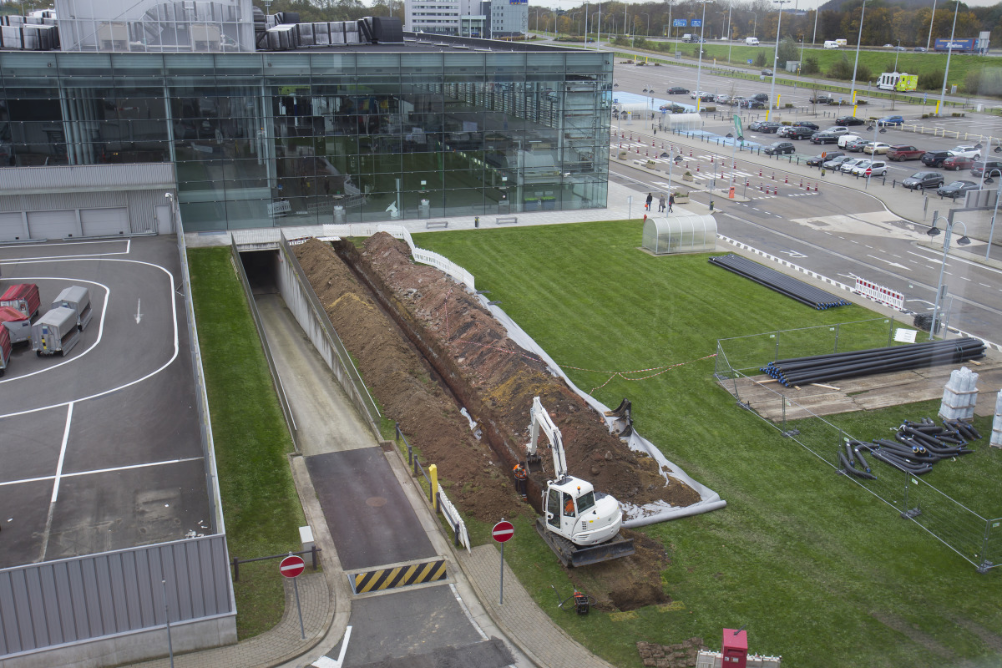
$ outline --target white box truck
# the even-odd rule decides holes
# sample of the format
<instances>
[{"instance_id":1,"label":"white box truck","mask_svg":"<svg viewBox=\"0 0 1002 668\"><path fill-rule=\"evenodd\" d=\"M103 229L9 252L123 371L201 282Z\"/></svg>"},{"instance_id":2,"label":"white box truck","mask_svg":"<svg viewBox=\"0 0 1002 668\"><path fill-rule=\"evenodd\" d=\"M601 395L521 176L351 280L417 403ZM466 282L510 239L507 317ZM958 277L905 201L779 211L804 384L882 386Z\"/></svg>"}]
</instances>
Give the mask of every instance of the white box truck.
<instances>
[{"instance_id":1,"label":"white box truck","mask_svg":"<svg viewBox=\"0 0 1002 668\"><path fill-rule=\"evenodd\" d=\"M77 326L79 330L83 331L91 320L93 316L88 288L80 286L70 286L61 291L57 298L52 304L51 308L65 307L74 310L77 316Z\"/></svg>"},{"instance_id":2,"label":"white box truck","mask_svg":"<svg viewBox=\"0 0 1002 668\"><path fill-rule=\"evenodd\" d=\"M49 311L32 326L32 344L37 356L60 354L64 356L74 347L79 340L80 334L77 324L77 316L75 310L65 307L59 307Z\"/></svg>"}]
</instances>

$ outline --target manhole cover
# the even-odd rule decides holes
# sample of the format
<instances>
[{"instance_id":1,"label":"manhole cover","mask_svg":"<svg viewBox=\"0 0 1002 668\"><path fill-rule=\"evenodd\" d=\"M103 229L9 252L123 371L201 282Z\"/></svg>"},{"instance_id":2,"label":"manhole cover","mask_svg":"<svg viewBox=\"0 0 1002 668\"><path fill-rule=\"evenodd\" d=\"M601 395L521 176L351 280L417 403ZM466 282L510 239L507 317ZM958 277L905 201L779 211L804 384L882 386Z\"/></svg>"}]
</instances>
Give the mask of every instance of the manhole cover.
<instances>
[{"instance_id":1,"label":"manhole cover","mask_svg":"<svg viewBox=\"0 0 1002 668\"><path fill-rule=\"evenodd\" d=\"M381 507L386 504L387 500L385 498L377 496L367 498L366 504L372 507Z\"/></svg>"}]
</instances>

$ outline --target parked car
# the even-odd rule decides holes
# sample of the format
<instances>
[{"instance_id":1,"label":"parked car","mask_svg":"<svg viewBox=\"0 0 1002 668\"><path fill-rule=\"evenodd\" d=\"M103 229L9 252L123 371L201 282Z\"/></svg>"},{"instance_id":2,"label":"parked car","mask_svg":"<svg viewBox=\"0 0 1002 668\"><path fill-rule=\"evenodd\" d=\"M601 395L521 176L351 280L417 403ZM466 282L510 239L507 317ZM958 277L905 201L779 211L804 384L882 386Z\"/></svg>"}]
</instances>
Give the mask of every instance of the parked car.
<instances>
[{"instance_id":1,"label":"parked car","mask_svg":"<svg viewBox=\"0 0 1002 668\"><path fill-rule=\"evenodd\" d=\"M816 155L806 160L806 164L809 166L820 166L829 160L844 156L844 154L839 152L829 152Z\"/></svg>"},{"instance_id":2,"label":"parked car","mask_svg":"<svg viewBox=\"0 0 1002 668\"><path fill-rule=\"evenodd\" d=\"M768 155L776 155L791 154L795 153L796 149L793 143L789 142L775 142L762 151Z\"/></svg>"},{"instance_id":3,"label":"parked car","mask_svg":"<svg viewBox=\"0 0 1002 668\"><path fill-rule=\"evenodd\" d=\"M864 158L849 158L841 162L838 168L842 173L847 173L851 172L853 168L861 162L865 160Z\"/></svg>"},{"instance_id":4,"label":"parked car","mask_svg":"<svg viewBox=\"0 0 1002 668\"><path fill-rule=\"evenodd\" d=\"M995 177L1002 176L1002 161L993 160L975 162L970 171L973 176L981 177L983 173L986 177Z\"/></svg>"},{"instance_id":5,"label":"parked car","mask_svg":"<svg viewBox=\"0 0 1002 668\"><path fill-rule=\"evenodd\" d=\"M790 126L786 135L787 136L794 139L808 139L814 134L815 130L809 127L799 126Z\"/></svg>"},{"instance_id":6,"label":"parked car","mask_svg":"<svg viewBox=\"0 0 1002 668\"><path fill-rule=\"evenodd\" d=\"M751 99L746 101L746 102L743 106L749 109L765 109L766 103L759 100Z\"/></svg>"},{"instance_id":7,"label":"parked car","mask_svg":"<svg viewBox=\"0 0 1002 668\"><path fill-rule=\"evenodd\" d=\"M954 156L963 156L971 158L978 161L981 157L981 150L975 146L965 145L961 145L949 150Z\"/></svg>"},{"instance_id":8,"label":"parked car","mask_svg":"<svg viewBox=\"0 0 1002 668\"><path fill-rule=\"evenodd\" d=\"M832 96L824 93L821 93L809 99L810 103L829 104L835 100Z\"/></svg>"},{"instance_id":9,"label":"parked car","mask_svg":"<svg viewBox=\"0 0 1002 668\"><path fill-rule=\"evenodd\" d=\"M849 130L847 126L836 125L826 129L825 131L837 135L835 136L840 136L845 134L849 134Z\"/></svg>"},{"instance_id":10,"label":"parked car","mask_svg":"<svg viewBox=\"0 0 1002 668\"><path fill-rule=\"evenodd\" d=\"M731 99L729 95L725 94L717 94L715 101L720 104L729 104Z\"/></svg>"},{"instance_id":11,"label":"parked car","mask_svg":"<svg viewBox=\"0 0 1002 668\"><path fill-rule=\"evenodd\" d=\"M937 172L924 171L915 173L902 181L902 185L906 188L911 189L920 189L937 188L942 186L944 182L943 176Z\"/></svg>"},{"instance_id":12,"label":"parked car","mask_svg":"<svg viewBox=\"0 0 1002 668\"><path fill-rule=\"evenodd\" d=\"M852 116L844 116L836 119L835 121L837 125L844 126L856 126L865 124L865 120Z\"/></svg>"},{"instance_id":13,"label":"parked car","mask_svg":"<svg viewBox=\"0 0 1002 668\"><path fill-rule=\"evenodd\" d=\"M753 95L751 99L761 101L759 102L767 103L769 100L769 95L764 93L759 93L754 95Z\"/></svg>"},{"instance_id":14,"label":"parked car","mask_svg":"<svg viewBox=\"0 0 1002 668\"><path fill-rule=\"evenodd\" d=\"M744 106L747 100L744 96L736 96L732 98L731 97L730 106Z\"/></svg>"},{"instance_id":15,"label":"parked car","mask_svg":"<svg viewBox=\"0 0 1002 668\"><path fill-rule=\"evenodd\" d=\"M690 90L680 86L674 86L667 89L667 94L689 94Z\"/></svg>"},{"instance_id":16,"label":"parked car","mask_svg":"<svg viewBox=\"0 0 1002 668\"><path fill-rule=\"evenodd\" d=\"M852 158L844 154L832 154L836 156L823 162L822 165L825 169L834 170L840 167L842 163Z\"/></svg>"},{"instance_id":17,"label":"parked car","mask_svg":"<svg viewBox=\"0 0 1002 668\"><path fill-rule=\"evenodd\" d=\"M782 125L778 122L766 121L758 121L751 123L748 127L749 130L765 133L776 133Z\"/></svg>"},{"instance_id":18,"label":"parked car","mask_svg":"<svg viewBox=\"0 0 1002 668\"><path fill-rule=\"evenodd\" d=\"M868 142L863 138L857 137L845 143L844 148L851 152L861 152Z\"/></svg>"},{"instance_id":19,"label":"parked car","mask_svg":"<svg viewBox=\"0 0 1002 668\"><path fill-rule=\"evenodd\" d=\"M968 157L959 155L955 155L944 160L942 164L943 169L950 171L958 171L962 169L971 169L974 165L974 160Z\"/></svg>"},{"instance_id":20,"label":"parked car","mask_svg":"<svg viewBox=\"0 0 1002 668\"><path fill-rule=\"evenodd\" d=\"M975 182L963 180L957 180L941 187L937 190L937 194L943 197L949 197L952 199L962 196L969 191L979 189L979 185Z\"/></svg>"},{"instance_id":21,"label":"parked car","mask_svg":"<svg viewBox=\"0 0 1002 668\"><path fill-rule=\"evenodd\" d=\"M791 124L794 127L805 127L810 129L814 131L818 131L820 129L819 126L814 123L807 121L797 121Z\"/></svg>"},{"instance_id":22,"label":"parked car","mask_svg":"<svg viewBox=\"0 0 1002 668\"><path fill-rule=\"evenodd\" d=\"M886 154L890 147L890 145L882 142L868 142L863 148L863 152L872 155Z\"/></svg>"},{"instance_id":23,"label":"parked car","mask_svg":"<svg viewBox=\"0 0 1002 668\"><path fill-rule=\"evenodd\" d=\"M704 91L693 91L689 94L691 99L696 99L702 97L710 94Z\"/></svg>"},{"instance_id":24,"label":"parked car","mask_svg":"<svg viewBox=\"0 0 1002 668\"><path fill-rule=\"evenodd\" d=\"M838 140L838 135L826 131L824 132L817 132L812 135L810 139L811 143L816 144L835 144Z\"/></svg>"},{"instance_id":25,"label":"parked car","mask_svg":"<svg viewBox=\"0 0 1002 668\"><path fill-rule=\"evenodd\" d=\"M860 139L861 137L857 135L853 134L843 134L840 135L837 143L840 148L844 148L851 142Z\"/></svg>"},{"instance_id":26,"label":"parked car","mask_svg":"<svg viewBox=\"0 0 1002 668\"><path fill-rule=\"evenodd\" d=\"M941 167L945 160L954 155L949 151L926 151L921 157L921 162L928 167Z\"/></svg>"},{"instance_id":27,"label":"parked car","mask_svg":"<svg viewBox=\"0 0 1002 668\"><path fill-rule=\"evenodd\" d=\"M887 116L877 119L876 124L879 126L898 126L903 125L904 121L903 117L899 115L893 115Z\"/></svg>"},{"instance_id":28,"label":"parked car","mask_svg":"<svg viewBox=\"0 0 1002 668\"><path fill-rule=\"evenodd\" d=\"M921 158L925 151L910 145L892 145L886 154L887 159L893 161L903 161Z\"/></svg>"},{"instance_id":29,"label":"parked car","mask_svg":"<svg viewBox=\"0 0 1002 668\"><path fill-rule=\"evenodd\" d=\"M867 176L866 171L870 171L869 177L877 177L886 175L887 171L886 162L881 160L865 160L853 167L852 174L860 176Z\"/></svg>"}]
</instances>

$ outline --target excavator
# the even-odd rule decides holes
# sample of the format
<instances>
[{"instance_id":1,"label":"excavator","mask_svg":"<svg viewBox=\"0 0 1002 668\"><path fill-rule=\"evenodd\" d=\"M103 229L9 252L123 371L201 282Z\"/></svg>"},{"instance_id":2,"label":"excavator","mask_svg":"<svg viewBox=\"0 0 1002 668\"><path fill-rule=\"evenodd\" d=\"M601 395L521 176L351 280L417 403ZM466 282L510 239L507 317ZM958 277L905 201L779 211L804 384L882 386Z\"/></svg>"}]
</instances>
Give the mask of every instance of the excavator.
<instances>
[{"instance_id":1,"label":"excavator","mask_svg":"<svg viewBox=\"0 0 1002 668\"><path fill-rule=\"evenodd\" d=\"M566 459L560 430L554 423L538 397L535 397L530 411L530 441L527 445L527 462L530 466L542 462L538 450L539 431L543 432L549 440L553 458L555 479L548 480L543 500L544 516L536 519L536 530L551 548L565 567L579 567L635 554L633 540L620 535L623 514L618 501L610 495L596 491L590 482L568 475Z\"/></svg>"}]
</instances>

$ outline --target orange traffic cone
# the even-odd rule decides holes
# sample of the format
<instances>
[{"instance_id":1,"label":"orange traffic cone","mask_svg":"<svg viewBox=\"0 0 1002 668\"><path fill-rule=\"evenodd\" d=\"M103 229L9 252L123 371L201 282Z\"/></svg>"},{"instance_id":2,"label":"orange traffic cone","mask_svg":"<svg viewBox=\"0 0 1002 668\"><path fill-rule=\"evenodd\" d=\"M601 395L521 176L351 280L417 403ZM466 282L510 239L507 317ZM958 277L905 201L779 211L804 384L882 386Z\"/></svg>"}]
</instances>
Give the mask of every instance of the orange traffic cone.
<instances>
[{"instance_id":1,"label":"orange traffic cone","mask_svg":"<svg viewBox=\"0 0 1002 668\"><path fill-rule=\"evenodd\" d=\"M788 176L788 174L785 178L784 183L788 184L789 183Z\"/></svg>"},{"instance_id":2,"label":"orange traffic cone","mask_svg":"<svg viewBox=\"0 0 1002 668\"><path fill-rule=\"evenodd\" d=\"M816 192L818 192L818 186L817 182L816 182L814 190Z\"/></svg>"}]
</instances>

